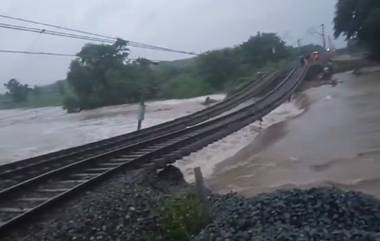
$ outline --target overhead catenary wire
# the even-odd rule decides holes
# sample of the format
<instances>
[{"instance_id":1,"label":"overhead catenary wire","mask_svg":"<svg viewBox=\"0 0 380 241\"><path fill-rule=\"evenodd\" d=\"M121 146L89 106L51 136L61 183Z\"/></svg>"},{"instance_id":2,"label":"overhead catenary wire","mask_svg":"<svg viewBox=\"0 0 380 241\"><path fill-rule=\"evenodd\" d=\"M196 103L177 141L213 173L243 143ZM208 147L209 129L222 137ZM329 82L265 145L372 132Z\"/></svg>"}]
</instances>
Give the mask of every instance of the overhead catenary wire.
<instances>
[{"instance_id":1,"label":"overhead catenary wire","mask_svg":"<svg viewBox=\"0 0 380 241\"><path fill-rule=\"evenodd\" d=\"M58 53L46 52L32 51L28 51L12 50L0 49L0 53L11 54L22 54L39 55L47 55L52 56L69 57L75 57L78 56L74 54Z\"/></svg>"},{"instance_id":2,"label":"overhead catenary wire","mask_svg":"<svg viewBox=\"0 0 380 241\"><path fill-rule=\"evenodd\" d=\"M0 17L3 18L19 21L27 23L30 23L42 26L45 26L59 29L68 31L75 32L83 34L91 35L108 39L116 40L118 38L95 33L94 33L82 30L66 27L52 24L40 22L38 21L32 20L16 17L14 17L7 15L0 14Z\"/></svg>"},{"instance_id":3,"label":"overhead catenary wire","mask_svg":"<svg viewBox=\"0 0 380 241\"><path fill-rule=\"evenodd\" d=\"M36 33L45 34L63 37L78 39L93 41L105 43L114 43L115 41L107 39L98 38L89 36L73 34L50 30L37 28L29 27L18 25L10 24L0 23L0 28L23 31L28 32L32 32Z\"/></svg>"},{"instance_id":4,"label":"overhead catenary wire","mask_svg":"<svg viewBox=\"0 0 380 241\"><path fill-rule=\"evenodd\" d=\"M4 15L0 15L0 17L34 24L55 28L59 29L78 33L87 35L81 35L49 30L45 29L29 27L18 25L0 23L0 27L10 29L22 31L26 31L44 34L54 35L57 36L75 38L85 40L95 41L105 43L114 43L118 39L123 39L116 37L80 30L57 25L45 23L37 21L20 18ZM146 49L155 50L178 53L190 55L197 55L196 53L187 51L177 50L148 44L127 40L126 40L129 46L138 48L142 48Z\"/></svg>"},{"instance_id":5,"label":"overhead catenary wire","mask_svg":"<svg viewBox=\"0 0 380 241\"><path fill-rule=\"evenodd\" d=\"M79 57L79 56L75 54L63 53L50 52L36 51L32 51L16 50L0 49L0 55L1 53L6 54L16 54L35 55L43 55L61 57ZM128 57L127 60L134 61L135 61L142 58L141 57L133 58ZM165 60L155 60L149 59L150 61L155 62L165 62Z\"/></svg>"}]
</instances>

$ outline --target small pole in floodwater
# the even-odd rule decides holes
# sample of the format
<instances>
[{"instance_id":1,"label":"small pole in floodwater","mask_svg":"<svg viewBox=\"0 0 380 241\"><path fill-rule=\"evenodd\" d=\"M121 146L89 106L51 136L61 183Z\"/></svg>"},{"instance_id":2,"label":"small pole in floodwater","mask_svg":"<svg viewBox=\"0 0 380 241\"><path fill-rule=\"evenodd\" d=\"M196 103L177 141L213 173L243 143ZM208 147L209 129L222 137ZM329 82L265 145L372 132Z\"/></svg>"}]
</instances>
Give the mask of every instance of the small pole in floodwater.
<instances>
[{"instance_id":1,"label":"small pole in floodwater","mask_svg":"<svg viewBox=\"0 0 380 241\"><path fill-rule=\"evenodd\" d=\"M145 116L145 104L143 99L142 98L139 104L138 122L137 131L141 130L142 122L144 120Z\"/></svg>"},{"instance_id":2,"label":"small pole in floodwater","mask_svg":"<svg viewBox=\"0 0 380 241\"><path fill-rule=\"evenodd\" d=\"M209 211L209 209L207 201L206 193L203 176L200 167L195 167L194 170L195 182L196 190L198 197L199 198L203 208L203 212L208 215Z\"/></svg>"}]
</instances>

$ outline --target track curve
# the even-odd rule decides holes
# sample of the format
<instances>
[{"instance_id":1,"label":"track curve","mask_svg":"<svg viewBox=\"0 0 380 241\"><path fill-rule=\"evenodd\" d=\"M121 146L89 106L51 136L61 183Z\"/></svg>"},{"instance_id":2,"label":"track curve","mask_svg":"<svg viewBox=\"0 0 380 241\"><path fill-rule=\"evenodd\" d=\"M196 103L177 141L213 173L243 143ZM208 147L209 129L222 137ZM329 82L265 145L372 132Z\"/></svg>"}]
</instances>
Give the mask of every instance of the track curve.
<instances>
[{"instance_id":1,"label":"track curve","mask_svg":"<svg viewBox=\"0 0 380 241\"><path fill-rule=\"evenodd\" d=\"M187 116L149 128L144 129L139 132L134 132L99 141L76 147L39 156L0 166L0 189L6 188L47 171L79 161L77 160L88 158L107 151L111 151L121 147L147 140L153 136L158 136L164 133L180 130L201 123L237 106L248 99L254 98L259 96L266 92L268 88L274 84L278 73L274 73L258 79L252 82L225 101L219 103L209 108L202 110L191 115Z\"/></svg>"},{"instance_id":2,"label":"track curve","mask_svg":"<svg viewBox=\"0 0 380 241\"><path fill-rule=\"evenodd\" d=\"M91 186L118 171L147 165L156 168L162 167L227 135L261 118L288 99L304 79L305 69L292 69L278 75L276 79L279 80L274 88L269 91L252 104L240 110L200 124L196 124L190 127L165 133L140 142L121 147L117 149L81 160L62 167L54 169L0 191L0 231L4 231L15 224L24 222L38 213L46 210L57 202L67 199L72 195Z\"/></svg>"}]
</instances>

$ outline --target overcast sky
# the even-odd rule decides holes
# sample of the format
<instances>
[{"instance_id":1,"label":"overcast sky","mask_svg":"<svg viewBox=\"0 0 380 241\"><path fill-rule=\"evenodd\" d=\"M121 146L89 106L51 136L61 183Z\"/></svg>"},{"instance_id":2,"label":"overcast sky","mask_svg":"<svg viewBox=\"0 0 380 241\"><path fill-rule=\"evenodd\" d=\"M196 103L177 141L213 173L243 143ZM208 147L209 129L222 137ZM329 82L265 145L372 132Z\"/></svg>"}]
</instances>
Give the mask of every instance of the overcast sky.
<instances>
[{"instance_id":1,"label":"overcast sky","mask_svg":"<svg viewBox=\"0 0 380 241\"><path fill-rule=\"evenodd\" d=\"M0 14L24 18L115 36L119 36L126 39L183 50L199 52L240 44L259 31L266 32L277 32L288 44L295 45L297 39L301 38L303 44L322 42L318 36L308 33L309 29L323 23L327 24L327 33L332 35L332 22L334 15L336 0L195 0L21 0L1 0ZM25 83L32 85L49 83L65 78L71 59L66 57L33 56L4 54L0 53L0 91L3 84L11 78L16 78ZM44 51L76 54L85 42L80 40L69 39L39 34L18 32L13 30L0 29L0 49L35 51ZM160 60L184 58L188 56L184 55L135 49L131 49L132 56L140 56ZM0 18L0 23L25 24ZM343 47L343 41L336 41L336 46Z\"/></svg>"}]
</instances>

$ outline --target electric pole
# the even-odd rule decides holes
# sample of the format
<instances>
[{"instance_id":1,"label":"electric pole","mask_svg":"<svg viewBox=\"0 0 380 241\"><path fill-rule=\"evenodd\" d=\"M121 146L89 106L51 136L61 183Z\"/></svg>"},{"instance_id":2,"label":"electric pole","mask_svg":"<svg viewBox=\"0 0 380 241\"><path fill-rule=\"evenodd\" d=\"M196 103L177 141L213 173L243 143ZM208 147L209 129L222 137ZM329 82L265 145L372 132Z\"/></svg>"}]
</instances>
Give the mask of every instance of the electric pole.
<instances>
[{"instance_id":1,"label":"electric pole","mask_svg":"<svg viewBox=\"0 0 380 241\"><path fill-rule=\"evenodd\" d=\"M327 48L326 33L325 24L321 24L320 27L321 27L321 31L320 31L313 29L317 26L313 27L312 27L308 30L309 34L315 34L319 35L322 39L322 45L325 51Z\"/></svg>"},{"instance_id":2,"label":"electric pole","mask_svg":"<svg viewBox=\"0 0 380 241\"><path fill-rule=\"evenodd\" d=\"M321 26L322 30L321 37L322 37L322 41L324 50L326 50L326 46L327 48L326 43L326 39L325 28L325 24L322 24Z\"/></svg>"}]
</instances>

